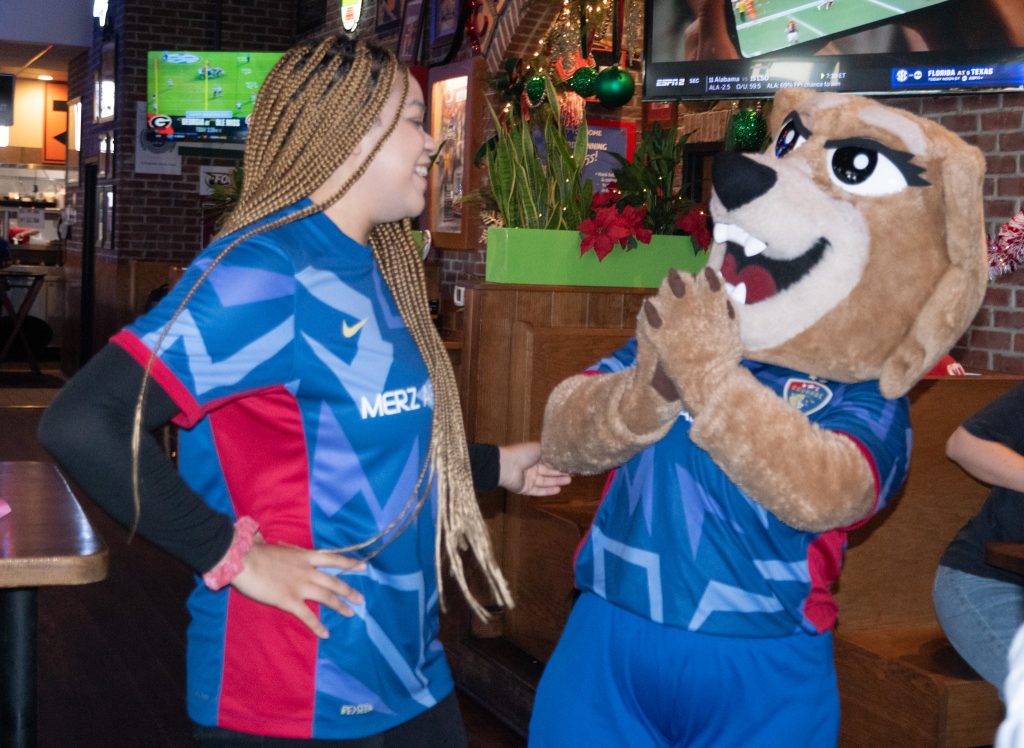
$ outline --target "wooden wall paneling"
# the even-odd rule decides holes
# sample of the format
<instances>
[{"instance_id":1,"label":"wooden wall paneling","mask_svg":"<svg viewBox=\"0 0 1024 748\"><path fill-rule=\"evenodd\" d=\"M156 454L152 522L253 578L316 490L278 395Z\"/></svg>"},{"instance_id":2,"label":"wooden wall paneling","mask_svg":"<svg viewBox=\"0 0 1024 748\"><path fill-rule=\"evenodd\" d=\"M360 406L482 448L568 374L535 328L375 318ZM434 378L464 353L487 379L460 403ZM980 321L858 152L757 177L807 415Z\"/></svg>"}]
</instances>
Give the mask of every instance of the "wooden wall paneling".
<instances>
[{"instance_id":1,"label":"wooden wall paneling","mask_svg":"<svg viewBox=\"0 0 1024 748\"><path fill-rule=\"evenodd\" d=\"M535 368L534 351L534 326L525 322L516 320L512 325L511 344L511 358L513 370L509 385L510 389L509 399L512 406L507 416L508 428L507 437L512 443L531 439L531 412L534 408L533 399L533 373Z\"/></svg>"},{"instance_id":2,"label":"wooden wall paneling","mask_svg":"<svg viewBox=\"0 0 1024 748\"><path fill-rule=\"evenodd\" d=\"M541 511L531 497L511 495L508 500L508 518L504 562L516 604L514 608L505 613L503 633L505 638L533 658L545 663L550 656L566 623L574 596L572 565L574 553L581 537L578 529L574 523Z\"/></svg>"},{"instance_id":3,"label":"wooden wall paneling","mask_svg":"<svg viewBox=\"0 0 1024 748\"><path fill-rule=\"evenodd\" d=\"M592 514L596 509L605 476L574 480L573 490L546 502L514 495L507 499L503 563L516 599L516 607L504 615L504 636L534 658L545 660L550 656L570 611L573 594L572 559L581 536L581 529L575 521L559 515L558 510L569 505L585 503ZM631 333L621 328L538 327L519 322L514 324L511 344L513 365L510 383L510 401L517 408L509 413L510 439L516 441L539 438L547 399L555 386L621 345Z\"/></svg>"},{"instance_id":4,"label":"wooden wall paneling","mask_svg":"<svg viewBox=\"0 0 1024 748\"><path fill-rule=\"evenodd\" d=\"M552 311L554 303L554 295L551 290L540 287L533 289L521 287L515 291L516 299L515 320L528 323L538 327L549 327L552 323ZM510 342L510 338L506 338L506 343Z\"/></svg>"},{"instance_id":5,"label":"wooden wall paneling","mask_svg":"<svg viewBox=\"0 0 1024 748\"><path fill-rule=\"evenodd\" d=\"M616 294L605 294L593 296L588 308L587 327L623 327L623 313L625 294L618 293Z\"/></svg>"},{"instance_id":6,"label":"wooden wall paneling","mask_svg":"<svg viewBox=\"0 0 1024 748\"><path fill-rule=\"evenodd\" d=\"M478 363L480 309L482 301L480 293L473 287L466 287L463 308L456 315L455 327L461 331L462 346L460 364L456 373L459 392L467 438L472 440L475 427L475 416L477 404L477 392L473 384Z\"/></svg>"},{"instance_id":7,"label":"wooden wall paneling","mask_svg":"<svg viewBox=\"0 0 1024 748\"><path fill-rule=\"evenodd\" d=\"M506 442L506 415L509 409L508 374L511 363L509 341L516 310L516 300L514 292L484 292L481 302L477 354L471 375L471 385L477 392L474 427L471 436L474 440L501 444Z\"/></svg>"},{"instance_id":8,"label":"wooden wall paneling","mask_svg":"<svg viewBox=\"0 0 1024 748\"><path fill-rule=\"evenodd\" d=\"M635 329L636 320L643 303L650 294L632 294L625 297L623 301L623 326L633 330Z\"/></svg>"},{"instance_id":9,"label":"wooden wall paneling","mask_svg":"<svg viewBox=\"0 0 1024 748\"><path fill-rule=\"evenodd\" d=\"M587 325L588 311L590 296L586 291L572 292L552 294L552 311L550 321L550 326L584 327Z\"/></svg>"}]
</instances>

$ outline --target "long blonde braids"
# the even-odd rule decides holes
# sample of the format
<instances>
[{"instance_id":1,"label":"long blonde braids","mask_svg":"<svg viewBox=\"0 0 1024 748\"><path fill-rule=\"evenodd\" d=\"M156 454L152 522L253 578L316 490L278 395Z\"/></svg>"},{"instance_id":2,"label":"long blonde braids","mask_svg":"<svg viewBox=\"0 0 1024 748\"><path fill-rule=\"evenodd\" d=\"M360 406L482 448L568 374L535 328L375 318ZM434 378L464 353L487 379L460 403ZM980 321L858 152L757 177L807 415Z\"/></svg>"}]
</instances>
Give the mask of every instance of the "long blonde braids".
<instances>
[{"instance_id":1,"label":"long blonde braids","mask_svg":"<svg viewBox=\"0 0 1024 748\"><path fill-rule=\"evenodd\" d=\"M259 226L253 224L313 193L350 155L382 110L397 77L407 89L407 72L388 51L343 37L329 38L315 46L300 46L286 52L268 75L256 100L244 161L244 177L240 200L217 238L242 230L204 269L161 332L148 361L136 405L132 444L132 482L137 524L140 508L138 463L141 440L143 406L155 357L172 325L213 269L232 249L253 236L322 211L340 199L365 170L400 121L402 105L382 137L343 186L329 199ZM471 608L479 617L487 614L469 589L459 550L471 548L486 578L495 603L512 606L510 590L495 561L488 532L474 495L458 393L450 360L430 318L424 273L408 220L376 226L371 235L372 251L408 330L424 359L434 392L433 424L428 454L412 496L396 520L373 537L340 552L367 547L395 529L400 533L416 516L436 483L438 512L435 546L437 584L442 595L442 547L449 559L451 571Z\"/></svg>"}]
</instances>

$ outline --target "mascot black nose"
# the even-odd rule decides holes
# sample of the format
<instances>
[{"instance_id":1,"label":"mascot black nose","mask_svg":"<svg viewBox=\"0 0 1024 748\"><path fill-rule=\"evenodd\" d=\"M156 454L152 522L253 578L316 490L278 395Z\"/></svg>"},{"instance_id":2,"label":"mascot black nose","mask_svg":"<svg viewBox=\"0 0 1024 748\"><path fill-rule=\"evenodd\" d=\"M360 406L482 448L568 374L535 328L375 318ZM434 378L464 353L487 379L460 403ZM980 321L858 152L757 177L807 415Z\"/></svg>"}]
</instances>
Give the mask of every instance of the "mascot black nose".
<instances>
[{"instance_id":1,"label":"mascot black nose","mask_svg":"<svg viewBox=\"0 0 1024 748\"><path fill-rule=\"evenodd\" d=\"M716 156L712 168L712 181L715 193L726 209L733 210L742 206L764 194L773 187L777 179L777 173L769 167L758 163L741 154L729 151L725 151Z\"/></svg>"}]
</instances>

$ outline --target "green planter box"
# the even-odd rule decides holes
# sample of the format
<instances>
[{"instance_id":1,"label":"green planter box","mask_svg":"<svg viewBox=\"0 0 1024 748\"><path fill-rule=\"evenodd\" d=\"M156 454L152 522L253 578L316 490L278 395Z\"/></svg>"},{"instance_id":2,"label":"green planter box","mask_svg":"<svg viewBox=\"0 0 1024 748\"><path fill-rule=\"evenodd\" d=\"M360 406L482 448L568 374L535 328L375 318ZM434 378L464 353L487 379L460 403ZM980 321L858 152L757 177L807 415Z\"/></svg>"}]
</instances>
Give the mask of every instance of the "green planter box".
<instances>
[{"instance_id":1,"label":"green planter box","mask_svg":"<svg viewBox=\"0 0 1024 748\"><path fill-rule=\"evenodd\" d=\"M673 267L693 274L706 264L707 253L694 248L690 238L685 236L654 235L650 244L640 244L628 252L617 247L600 262L593 251L580 255L580 236L578 232L531 229L490 228L487 232L486 268L485 279L491 283L656 288Z\"/></svg>"}]
</instances>

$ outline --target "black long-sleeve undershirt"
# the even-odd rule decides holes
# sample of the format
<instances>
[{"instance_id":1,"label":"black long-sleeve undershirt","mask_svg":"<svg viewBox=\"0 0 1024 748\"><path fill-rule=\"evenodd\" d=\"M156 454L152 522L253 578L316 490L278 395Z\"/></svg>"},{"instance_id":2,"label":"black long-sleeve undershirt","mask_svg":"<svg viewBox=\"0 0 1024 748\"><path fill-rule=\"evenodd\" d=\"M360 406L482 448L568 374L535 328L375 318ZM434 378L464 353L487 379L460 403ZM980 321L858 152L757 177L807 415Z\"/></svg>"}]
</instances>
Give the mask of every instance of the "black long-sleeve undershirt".
<instances>
[{"instance_id":1,"label":"black long-sleeve undershirt","mask_svg":"<svg viewBox=\"0 0 1024 748\"><path fill-rule=\"evenodd\" d=\"M37 438L92 499L121 523L129 527L134 519L131 480L131 439L134 410L144 371L142 366L118 345L108 344L65 385L43 416ZM189 487L151 432L169 422L181 410L155 380L150 378L143 415L143 431L139 462L141 505L138 533L200 572L208 571L223 557L234 535L231 518L212 509ZM488 444L470 444L470 461L476 490L497 488L500 471L499 447Z\"/></svg>"},{"instance_id":2,"label":"black long-sleeve undershirt","mask_svg":"<svg viewBox=\"0 0 1024 748\"><path fill-rule=\"evenodd\" d=\"M38 433L39 440L93 500L125 526L131 526L135 516L131 482L131 440L134 409L145 369L118 345L108 344L64 386L43 416ZM223 557L233 538L232 518L213 510L188 486L151 432L169 422L181 410L155 380L150 379L143 414L143 429L139 463L141 504L138 533L200 572L208 571Z\"/></svg>"}]
</instances>

